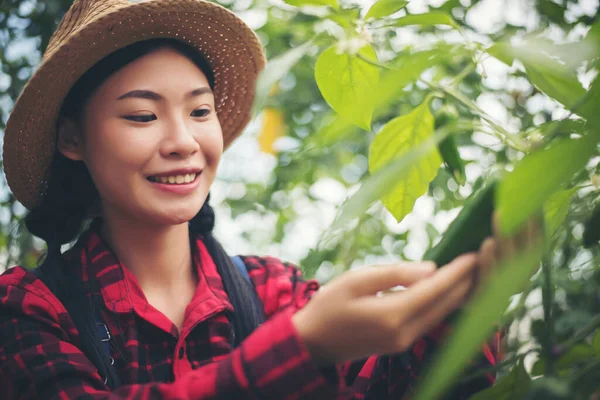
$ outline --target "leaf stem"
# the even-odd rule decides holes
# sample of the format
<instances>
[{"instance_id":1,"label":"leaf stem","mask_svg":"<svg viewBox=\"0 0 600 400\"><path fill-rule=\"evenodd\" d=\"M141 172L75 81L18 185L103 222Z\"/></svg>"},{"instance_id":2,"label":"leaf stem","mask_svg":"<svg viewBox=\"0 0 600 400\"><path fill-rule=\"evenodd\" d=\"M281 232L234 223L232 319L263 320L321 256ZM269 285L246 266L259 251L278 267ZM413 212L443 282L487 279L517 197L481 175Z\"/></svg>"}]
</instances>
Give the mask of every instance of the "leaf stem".
<instances>
[{"instance_id":1,"label":"leaf stem","mask_svg":"<svg viewBox=\"0 0 600 400\"><path fill-rule=\"evenodd\" d=\"M361 60L367 62L367 63L380 68L388 69L392 70L395 69L391 67L380 63L367 57L359 53L357 53L356 56Z\"/></svg>"}]
</instances>

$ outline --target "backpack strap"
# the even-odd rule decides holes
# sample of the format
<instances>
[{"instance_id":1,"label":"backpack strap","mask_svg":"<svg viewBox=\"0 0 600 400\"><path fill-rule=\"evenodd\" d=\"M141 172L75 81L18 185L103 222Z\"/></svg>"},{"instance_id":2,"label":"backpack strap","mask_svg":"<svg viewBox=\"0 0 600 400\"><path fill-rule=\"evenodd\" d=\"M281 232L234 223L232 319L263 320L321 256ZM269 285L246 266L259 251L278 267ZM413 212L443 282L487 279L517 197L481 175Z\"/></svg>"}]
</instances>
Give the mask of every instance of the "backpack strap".
<instances>
[{"instance_id":1,"label":"backpack strap","mask_svg":"<svg viewBox=\"0 0 600 400\"><path fill-rule=\"evenodd\" d=\"M240 273L245 279L251 287L251 291L252 295L250 301L251 299L251 306L255 315L259 316L259 322L261 325L264 320L264 308L262 302L258 296L255 289L250 277L246 266L243 260L240 256L231 257L232 261L237 268Z\"/></svg>"},{"instance_id":2,"label":"backpack strap","mask_svg":"<svg viewBox=\"0 0 600 400\"><path fill-rule=\"evenodd\" d=\"M82 283L74 274L64 271L64 264L55 262L51 263L46 262L32 271L48 288L63 305L71 318L79 334L81 350L97 369L105 384L112 389L116 389L119 385L119 379L114 366L114 360L111 356L109 344L110 336L108 328L102 321L99 308L92 304Z\"/></svg>"},{"instance_id":3,"label":"backpack strap","mask_svg":"<svg viewBox=\"0 0 600 400\"><path fill-rule=\"evenodd\" d=\"M245 279L248 283L252 284L249 274L245 265L241 257L239 256L233 256L231 258L234 264Z\"/></svg>"}]
</instances>

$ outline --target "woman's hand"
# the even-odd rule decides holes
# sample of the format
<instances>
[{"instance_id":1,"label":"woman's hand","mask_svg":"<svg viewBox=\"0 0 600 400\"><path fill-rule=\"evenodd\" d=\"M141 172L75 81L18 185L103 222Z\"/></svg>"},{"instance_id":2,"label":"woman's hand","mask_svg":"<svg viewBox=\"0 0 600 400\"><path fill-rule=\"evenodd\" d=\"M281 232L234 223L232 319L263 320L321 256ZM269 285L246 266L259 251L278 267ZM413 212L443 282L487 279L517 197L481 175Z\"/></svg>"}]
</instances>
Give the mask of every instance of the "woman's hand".
<instances>
[{"instance_id":1,"label":"woman's hand","mask_svg":"<svg viewBox=\"0 0 600 400\"><path fill-rule=\"evenodd\" d=\"M472 274L477 262L477 254L464 254L442 268L436 270L434 263L427 262L382 266L348 271L321 288L306 306L293 316L293 322L313 358L320 364L336 363L377 354L395 353L407 350L416 340L442 321L448 314L464 303L472 284ZM406 286L407 290L397 291L378 296L379 292L391 289L399 285Z\"/></svg>"},{"instance_id":2,"label":"woman's hand","mask_svg":"<svg viewBox=\"0 0 600 400\"><path fill-rule=\"evenodd\" d=\"M321 288L306 306L293 316L293 322L313 358L320 364L336 363L360 358L375 354L390 354L404 351L410 348L414 342L444 320L449 314L464 304L474 291L478 290L498 263L534 241L540 232L539 224L531 220L520 233L509 238L501 238L496 232L496 237L485 240L477 253L464 254L438 270L432 262L420 262L374 267L348 271ZM382 293L400 285L405 286L405 290Z\"/></svg>"}]
</instances>

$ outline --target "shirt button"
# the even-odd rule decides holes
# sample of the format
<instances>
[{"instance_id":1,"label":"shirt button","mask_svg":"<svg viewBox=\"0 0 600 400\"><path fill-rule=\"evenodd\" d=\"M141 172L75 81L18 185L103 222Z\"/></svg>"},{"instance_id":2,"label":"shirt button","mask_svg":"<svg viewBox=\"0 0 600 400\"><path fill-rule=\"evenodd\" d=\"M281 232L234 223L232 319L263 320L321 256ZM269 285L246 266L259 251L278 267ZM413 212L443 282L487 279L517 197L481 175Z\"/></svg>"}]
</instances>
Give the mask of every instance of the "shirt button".
<instances>
[{"instance_id":1,"label":"shirt button","mask_svg":"<svg viewBox=\"0 0 600 400\"><path fill-rule=\"evenodd\" d=\"M183 347L180 347L179 352L179 358L181 359L185 358L184 357L185 352Z\"/></svg>"}]
</instances>

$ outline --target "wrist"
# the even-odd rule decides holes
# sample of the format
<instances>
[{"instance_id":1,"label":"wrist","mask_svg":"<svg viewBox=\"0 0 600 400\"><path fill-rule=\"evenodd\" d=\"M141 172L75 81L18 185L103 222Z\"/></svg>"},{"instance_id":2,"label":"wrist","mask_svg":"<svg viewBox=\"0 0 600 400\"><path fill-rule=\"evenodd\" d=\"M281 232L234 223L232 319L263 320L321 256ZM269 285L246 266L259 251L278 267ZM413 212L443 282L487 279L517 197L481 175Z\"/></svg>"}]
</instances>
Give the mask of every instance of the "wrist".
<instances>
[{"instance_id":1,"label":"wrist","mask_svg":"<svg viewBox=\"0 0 600 400\"><path fill-rule=\"evenodd\" d=\"M333 362L331 360L324 356L324 352L321 350L321 346L315 338L319 336L312 333L314 331L310 319L305 316L304 308L302 309L292 315L292 323L297 332L299 338L314 362L320 367L330 366Z\"/></svg>"}]
</instances>

